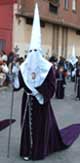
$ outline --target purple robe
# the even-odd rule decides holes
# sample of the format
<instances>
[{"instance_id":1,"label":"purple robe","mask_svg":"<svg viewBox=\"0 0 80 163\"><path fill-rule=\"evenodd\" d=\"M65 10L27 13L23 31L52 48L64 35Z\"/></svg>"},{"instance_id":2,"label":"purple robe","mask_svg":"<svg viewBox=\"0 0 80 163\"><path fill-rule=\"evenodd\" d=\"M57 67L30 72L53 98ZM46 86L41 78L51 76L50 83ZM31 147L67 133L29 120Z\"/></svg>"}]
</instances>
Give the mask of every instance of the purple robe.
<instances>
[{"instance_id":1,"label":"purple robe","mask_svg":"<svg viewBox=\"0 0 80 163\"><path fill-rule=\"evenodd\" d=\"M13 119L11 120L9 119L3 119L5 120L1 120L0 123L0 131L1 131L7 127L11 124L15 122L17 120Z\"/></svg>"},{"instance_id":2,"label":"purple robe","mask_svg":"<svg viewBox=\"0 0 80 163\"><path fill-rule=\"evenodd\" d=\"M33 142L32 149L30 149L30 142L29 123L29 109L27 106L27 111L25 120L24 125L21 136L20 155L22 157L30 156L32 160L38 160L43 159L50 154L54 153L54 152L62 150L68 148L76 139L79 136L80 132L80 124L75 124L60 130L59 130L55 117L54 113L51 106L50 100L54 94L55 90L55 78L53 73L53 69L51 68L44 82L40 87L36 88L43 96L44 98L44 104L42 105L39 104L35 97L31 96L31 104L32 112L31 110L32 118L32 136ZM19 73L20 86L23 87L25 91L24 91L22 99L22 105L21 120L21 124L22 126L24 112L26 104L26 101L27 97L26 92L31 92L25 85L23 80L22 77L21 73Z\"/></svg>"}]
</instances>

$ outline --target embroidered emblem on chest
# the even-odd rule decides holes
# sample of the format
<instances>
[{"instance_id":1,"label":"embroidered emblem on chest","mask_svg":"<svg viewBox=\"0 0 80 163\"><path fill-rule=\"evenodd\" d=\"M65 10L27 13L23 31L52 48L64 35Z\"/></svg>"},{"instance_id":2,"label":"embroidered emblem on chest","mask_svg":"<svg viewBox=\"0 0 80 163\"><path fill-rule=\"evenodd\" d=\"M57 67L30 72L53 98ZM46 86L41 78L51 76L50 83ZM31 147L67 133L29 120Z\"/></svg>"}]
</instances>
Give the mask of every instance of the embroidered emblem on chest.
<instances>
[{"instance_id":1,"label":"embroidered emblem on chest","mask_svg":"<svg viewBox=\"0 0 80 163\"><path fill-rule=\"evenodd\" d=\"M36 73L34 72L32 72L32 79L35 80L36 78Z\"/></svg>"}]
</instances>

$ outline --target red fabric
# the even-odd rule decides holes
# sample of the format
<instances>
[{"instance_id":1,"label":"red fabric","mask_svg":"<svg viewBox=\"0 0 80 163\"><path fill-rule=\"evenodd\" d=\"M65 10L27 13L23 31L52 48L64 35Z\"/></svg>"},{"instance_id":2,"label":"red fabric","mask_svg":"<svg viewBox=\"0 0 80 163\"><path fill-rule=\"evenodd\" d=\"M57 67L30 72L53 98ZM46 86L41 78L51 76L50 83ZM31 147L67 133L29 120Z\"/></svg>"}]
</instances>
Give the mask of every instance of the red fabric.
<instances>
[{"instance_id":1,"label":"red fabric","mask_svg":"<svg viewBox=\"0 0 80 163\"><path fill-rule=\"evenodd\" d=\"M3 50L8 54L12 49L12 39L13 25L13 2L16 2L13 0L0 0L0 40L4 41L4 46Z\"/></svg>"}]
</instances>

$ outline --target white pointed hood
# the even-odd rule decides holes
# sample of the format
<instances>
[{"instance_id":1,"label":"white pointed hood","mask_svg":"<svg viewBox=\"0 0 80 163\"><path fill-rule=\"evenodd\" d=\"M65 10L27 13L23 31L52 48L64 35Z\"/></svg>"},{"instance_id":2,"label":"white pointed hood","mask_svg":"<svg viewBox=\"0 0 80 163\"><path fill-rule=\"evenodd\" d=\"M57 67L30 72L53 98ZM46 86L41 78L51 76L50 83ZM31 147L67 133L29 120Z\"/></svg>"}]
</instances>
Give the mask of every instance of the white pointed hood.
<instances>
[{"instance_id":1,"label":"white pointed hood","mask_svg":"<svg viewBox=\"0 0 80 163\"><path fill-rule=\"evenodd\" d=\"M41 50L41 35L40 22L39 13L38 9L38 5L37 2L35 6L34 17L32 30L31 39L29 50L32 49L30 50L35 49L36 49L36 48L40 50Z\"/></svg>"},{"instance_id":2,"label":"white pointed hood","mask_svg":"<svg viewBox=\"0 0 80 163\"><path fill-rule=\"evenodd\" d=\"M73 44L72 49L72 55L70 57L69 62L73 65L75 65L78 60L76 57L76 55L75 46Z\"/></svg>"},{"instance_id":3,"label":"white pointed hood","mask_svg":"<svg viewBox=\"0 0 80 163\"><path fill-rule=\"evenodd\" d=\"M29 50L28 55L26 59L22 65L20 67L21 72L25 85L31 90L33 94L34 94L38 93L37 94L36 98L37 98L39 102L41 102L40 99L41 96L40 96L39 92L37 92L36 87L37 87L41 86L47 76L50 69L52 65L52 64L42 57L43 55L41 47L41 36L40 25L40 21L38 9L38 4L36 3L35 7L34 18L32 30L31 40ZM35 79L32 78L33 73L35 73Z\"/></svg>"}]
</instances>

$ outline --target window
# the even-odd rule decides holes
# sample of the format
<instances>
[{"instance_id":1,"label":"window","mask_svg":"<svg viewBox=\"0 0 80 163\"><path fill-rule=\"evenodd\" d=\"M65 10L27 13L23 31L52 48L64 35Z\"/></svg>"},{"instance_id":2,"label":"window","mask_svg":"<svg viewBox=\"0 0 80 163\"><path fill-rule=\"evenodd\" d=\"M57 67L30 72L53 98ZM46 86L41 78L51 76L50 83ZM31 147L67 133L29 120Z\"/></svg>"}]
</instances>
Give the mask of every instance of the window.
<instances>
[{"instance_id":1,"label":"window","mask_svg":"<svg viewBox=\"0 0 80 163\"><path fill-rule=\"evenodd\" d=\"M31 25L33 24L33 19L31 18L26 18L26 24ZM45 22L41 20L40 21L40 26L44 28L45 26Z\"/></svg>"},{"instance_id":2,"label":"window","mask_svg":"<svg viewBox=\"0 0 80 163\"><path fill-rule=\"evenodd\" d=\"M69 8L69 0L64 0L64 8L67 9Z\"/></svg>"},{"instance_id":3,"label":"window","mask_svg":"<svg viewBox=\"0 0 80 163\"><path fill-rule=\"evenodd\" d=\"M72 0L72 10L75 11L76 11L76 0Z\"/></svg>"},{"instance_id":4,"label":"window","mask_svg":"<svg viewBox=\"0 0 80 163\"><path fill-rule=\"evenodd\" d=\"M2 39L0 39L0 51L5 49L6 43L6 41Z\"/></svg>"},{"instance_id":5,"label":"window","mask_svg":"<svg viewBox=\"0 0 80 163\"><path fill-rule=\"evenodd\" d=\"M80 35L80 30L77 30L76 33L78 35Z\"/></svg>"},{"instance_id":6,"label":"window","mask_svg":"<svg viewBox=\"0 0 80 163\"><path fill-rule=\"evenodd\" d=\"M33 24L33 19L31 18L26 18L26 24L31 25Z\"/></svg>"},{"instance_id":7,"label":"window","mask_svg":"<svg viewBox=\"0 0 80 163\"><path fill-rule=\"evenodd\" d=\"M60 0L48 0L48 1L56 4L59 3Z\"/></svg>"},{"instance_id":8,"label":"window","mask_svg":"<svg viewBox=\"0 0 80 163\"><path fill-rule=\"evenodd\" d=\"M49 3L49 8L50 12L51 12L55 14L57 14L58 10L58 7L53 5L54 4Z\"/></svg>"}]
</instances>

